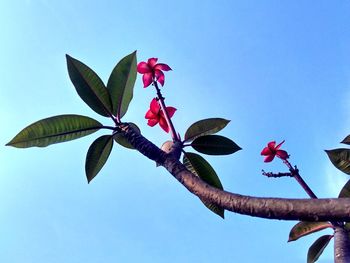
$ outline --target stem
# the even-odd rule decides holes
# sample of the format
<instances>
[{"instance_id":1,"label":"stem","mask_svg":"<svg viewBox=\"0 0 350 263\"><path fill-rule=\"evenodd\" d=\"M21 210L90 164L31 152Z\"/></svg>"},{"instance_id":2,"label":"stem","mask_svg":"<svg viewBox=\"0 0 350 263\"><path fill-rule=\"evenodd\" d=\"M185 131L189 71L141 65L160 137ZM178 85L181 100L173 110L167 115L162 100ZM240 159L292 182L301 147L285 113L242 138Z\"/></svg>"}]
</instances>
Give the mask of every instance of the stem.
<instances>
[{"instance_id":1,"label":"stem","mask_svg":"<svg viewBox=\"0 0 350 263\"><path fill-rule=\"evenodd\" d=\"M309 196L310 198L314 199L318 199L318 198L307 184L302 178L299 173L299 170L295 167L297 166L293 167L292 166L287 159L282 161L286 164L290 171L292 175L305 191ZM338 226L339 227L343 226L343 223L339 221L340 222L331 221L331 222L334 227Z\"/></svg>"},{"instance_id":2,"label":"stem","mask_svg":"<svg viewBox=\"0 0 350 263\"><path fill-rule=\"evenodd\" d=\"M117 123L117 125L121 123L120 115L119 117L118 115L114 117L114 115L112 118L115 123L116 125Z\"/></svg>"},{"instance_id":3,"label":"stem","mask_svg":"<svg viewBox=\"0 0 350 263\"><path fill-rule=\"evenodd\" d=\"M262 174L267 177L272 178L288 177L293 177L293 174L291 173L278 173L266 172L263 170L262 169Z\"/></svg>"},{"instance_id":4,"label":"stem","mask_svg":"<svg viewBox=\"0 0 350 263\"><path fill-rule=\"evenodd\" d=\"M288 160L284 160L282 161L286 164L290 171L292 175L305 191L309 196L311 198L317 199L317 197L311 189L307 184L302 178L299 173L299 171L296 167L292 167Z\"/></svg>"},{"instance_id":5,"label":"stem","mask_svg":"<svg viewBox=\"0 0 350 263\"><path fill-rule=\"evenodd\" d=\"M180 141L180 139L177 134L173 124L166 109L165 103L164 102L164 98L162 95L157 83L157 81L153 81L153 85L155 86L157 92L157 96L162 110L167 123L170 128L171 136L174 142L175 141Z\"/></svg>"},{"instance_id":6,"label":"stem","mask_svg":"<svg viewBox=\"0 0 350 263\"><path fill-rule=\"evenodd\" d=\"M103 129L107 129L115 131L117 129L115 127L109 126L103 126L101 128Z\"/></svg>"}]
</instances>

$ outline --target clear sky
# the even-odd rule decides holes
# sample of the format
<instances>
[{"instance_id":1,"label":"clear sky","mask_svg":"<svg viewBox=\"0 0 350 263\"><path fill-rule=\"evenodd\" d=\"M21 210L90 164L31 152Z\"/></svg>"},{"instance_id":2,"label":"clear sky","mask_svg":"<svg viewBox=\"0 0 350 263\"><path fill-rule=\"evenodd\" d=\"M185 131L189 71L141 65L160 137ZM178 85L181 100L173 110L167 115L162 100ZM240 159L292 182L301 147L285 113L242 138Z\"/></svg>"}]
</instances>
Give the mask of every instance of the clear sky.
<instances>
[{"instance_id":1,"label":"clear sky","mask_svg":"<svg viewBox=\"0 0 350 263\"><path fill-rule=\"evenodd\" d=\"M278 161L264 165L260 152L269 140L286 140L284 147L291 155L290 163L298 165L302 176L319 197L335 197L348 178L332 167L323 150L339 147L339 142L350 133L350 63L349 1L208 1L163 1L1 0L0 5L0 97L1 145L5 144L24 127L42 118L65 113L88 115L110 126L109 121L99 116L81 101L69 80L65 59L66 53L86 63L106 81L115 64L124 56L137 49L139 62L153 56L172 66L173 71L166 73L166 83L163 89L167 104L177 108L173 121L182 135L190 124L200 119L211 117L223 117L232 121L221 133L234 141L244 149L231 156L207 158L219 175L225 189L238 193L259 196L303 198L307 196L291 178L275 180L262 177L260 169L285 172L286 168ZM2 146L0 153L0 261L13 263L150 262L305 262L308 248L320 234L314 234L296 242L287 243L289 230L296 222L273 221L227 213L225 221L207 210L197 198L189 193L171 176L138 153L115 146L107 164L91 184L87 184L84 172L86 151L93 140L103 133L98 133L72 142L41 148L18 149ZM154 92L151 88L143 89L140 75L136 83L134 99L124 120L137 123L145 136L160 146L169 137L158 127L147 127L144 117ZM318 262L332 262L333 250L330 245Z\"/></svg>"}]
</instances>

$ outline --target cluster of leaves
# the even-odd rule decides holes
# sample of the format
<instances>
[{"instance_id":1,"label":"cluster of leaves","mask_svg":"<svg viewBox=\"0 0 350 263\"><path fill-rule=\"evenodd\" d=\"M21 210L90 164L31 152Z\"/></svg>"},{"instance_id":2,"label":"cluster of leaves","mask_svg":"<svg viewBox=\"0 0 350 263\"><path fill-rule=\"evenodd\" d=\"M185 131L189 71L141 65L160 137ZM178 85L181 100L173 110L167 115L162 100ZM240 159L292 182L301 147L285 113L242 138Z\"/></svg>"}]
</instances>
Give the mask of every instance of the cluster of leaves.
<instances>
[{"instance_id":1,"label":"cluster of leaves","mask_svg":"<svg viewBox=\"0 0 350 263\"><path fill-rule=\"evenodd\" d=\"M56 116L40 120L28 126L18 133L7 145L19 148L38 147L45 147L52 144L64 142L76 139L93 133L101 129L111 130L111 134L101 136L92 143L87 153L85 168L87 178L89 183L96 176L106 162L112 149L114 141L127 148L133 148L120 132L121 119L125 114L133 97L133 90L136 79L136 51L125 57L116 65L111 74L106 85L93 70L78 60L66 55L69 76L80 98L93 110L97 113L105 117L112 119L114 126L104 126L98 121L92 118L85 116L72 114ZM139 128L133 123L128 124L137 131L140 132Z\"/></svg>"},{"instance_id":2,"label":"cluster of leaves","mask_svg":"<svg viewBox=\"0 0 350 263\"><path fill-rule=\"evenodd\" d=\"M298 222L291 230L289 236L288 242L293 241L310 234L316 232L329 228L334 228L334 223L328 222ZM333 165L341 171L349 175L350 175L350 149L344 148L337 148L339 149L325 150L328 156ZM317 239L310 247L308 251L307 259L307 263L316 262L333 237L333 235L323 235ZM348 180L339 193L338 198L350 198L350 180ZM337 222L336 224L342 225L345 229L350 230L350 222ZM345 144L350 145L350 134L341 143ZM349 236L350 238L350 231Z\"/></svg>"},{"instance_id":3,"label":"cluster of leaves","mask_svg":"<svg viewBox=\"0 0 350 263\"><path fill-rule=\"evenodd\" d=\"M212 135L223 129L230 121L220 118L210 118L212 119L207 119L196 122L189 127L186 132L184 138L183 143L186 147L186 143L198 152L209 155L226 155L234 153L241 149L235 142L223 136L217 135ZM201 178L204 181L210 185L219 189L224 190L220 180L212 166L199 154L190 152L182 151L184 152L183 163L189 171ZM224 209L216 205L205 200L201 200L205 206L218 215L224 218Z\"/></svg>"},{"instance_id":4,"label":"cluster of leaves","mask_svg":"<svg viewBox=\"0 0 350 263\"><path fill-rule=\"evenodd\" d=\"M45 147L52 144L73 140L93 133L101 129L111 130L110 134L104 135L94 140L87 152L85 166L86 177L89 183L96 176L105 164L111 152L115 142L129 149L134 149L120 131L121 119L125 114L133 97L133 92L137 70L136 51L125 57L116 65L111 74L106 85L94 71L82 62L68 55L66 57L69 76L80 98L93 110L97 113L112 120L114 126L105 126L95 119L85 116L73 114L55 116L40 120L28 126L18 133L7 145L19 148L38 147ZM212 118L199 121L191 125L187 130L181 143L182 147L190 146L200 153L211 155L225 155L233 153L241 149L236 143L226 137L214 134L225 128L229 121L221 118ZM224 189L213 167L199 154L183 151L183 163L189 170L210 185L220 189ZM202 200L205 205L215 213L224 218L224 210L216 205ZM166 152L171 152L175 141L167 141L161 148ZM128 125L132 127L135 132L141 132L136 124L129 122Z\"/></svg>"}]
</instances>

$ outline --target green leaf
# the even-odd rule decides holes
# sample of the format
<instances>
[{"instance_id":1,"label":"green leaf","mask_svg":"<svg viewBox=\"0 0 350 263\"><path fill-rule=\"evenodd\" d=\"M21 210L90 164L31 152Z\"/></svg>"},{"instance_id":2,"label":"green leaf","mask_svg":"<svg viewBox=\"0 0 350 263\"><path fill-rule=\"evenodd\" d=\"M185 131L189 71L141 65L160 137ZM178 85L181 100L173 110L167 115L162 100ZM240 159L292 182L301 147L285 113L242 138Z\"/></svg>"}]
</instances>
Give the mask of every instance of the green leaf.
<instances>
[{"instance_id":1,"label":"green leaf","mask_svg":"<svg viewBox=\"0 0 350 263\"><path fill-rule=\"evenodd\" d=\"M85 169L88 182L92 182L91 181L98 173L102 168L106 162L109 156L113 146L113 136L111 135L104 135L95 140L91 145L87 153L85 165Z\"/></svg>"},{"instance_id":2,"label":"green leaf","mask_svg":"<svg viewBox=\"0 0 350 263\"><path fill-rule=\"evenodd\" d=\"M122 59L116 66L113 70L111 74L107 84L107 88L110 93L113 106L113 114L120 118L124 116L127 111L129 104L133 97L133 90L136 79L137 72L136 68L137 66L136 51L135 51Z\"/></svg>"},{"instance_id":3,"label":"green leaf","mask_svg":"<svg viewBox=\"0 0 350 263\"><path fill-rule=\"evenodd\" d=\"M184 156L183 161L185 166L188 165L189 170L198 176L204 181L210 185L219 189L223 190L223 187L218 176L217 175L215 171L209 163L201 156L195 153L187 152L186 152Z\"/></svg>"},{"instance_id":4,"label":"green leaf","mask_svg":"<svg viewBox=\"0 0 350 263\"><path fill-rule=\"evenodd\" d=\"M98 130L102 127L102 124L95 120L91 118L85 116L77 115L60 115L40 120L30 125L25 128L14 137L10 142L5 145L20 148L26 148L35 146L40 147L45 147L51 144L53 144L73 140L90 134Z\"/></svg>"},{"instance_id":5,"label":"green leaf","mask_svg":"<svg viewBox=\"0 0 350 263\"><path fill-rule=\"evenodd\" d=\"M328 222L304 222L304 221L296 224L291 230L289 236L288 242L294 241L302 237L321 230L328 228L332 228L332 224Z\"/></svg>"},{"instance_id":6,"label":"green leaf","mask_svg":"<svg viewBox=\"0 0 350 263\"><path fill-rule=\"evenodd\" d=\"M348 181L343 187L339 194L338 198L350 198L350 180L348 180Z\"/></svg>"},{"instance_id":7,"label":"green leaf","mask_svg":"<svg viewBox=\"0 0 350 263\"><path fill-rule=\"evenodd\" d=\"M349 232L350 230L350 222L349 222L345 224L344 228ZM350 236L350 233L349 234Z\"/></svg>"},{"instance_id":8,"label":"green leaf","mask_svg":"<svg viewBox=\"0 0 350 263\"><path fill-rule=\"evenodd\" d=\"M206 136L201 136L195 139L191 144L192 147L199 152L210 155L226 155L231 154L241 149L236 143L229 139L223 136L217 135L204 135Z\"/></svg>"},{"instance_id":9,"label":"green leaf","mask_svg":"<svg viewBox=\"0 0 350 263\"><path fill-rule=\"evenodd\" d=\"M116 133L114 136L114 138L115 142L116 142L122 146L129 149L135 149L124 136L120 133ZM140 134L141 132L139 128L136 124L129 122L131 123L128 123L136 132Z\"/></svg>"},{"instance_id":10,"label":"green leaf","mask_svg":"<svg viewBox=\"0 0 350 263\"><path fill-rule=\"evenodd\" d=\"M349 135L342 141L340 142L344 144L350 145L350 135Z\"/></svg>"},{"instance_id":11,"label":"green leaf","mask_svg":"<svg viewBox=\"0 0 350 263\"><path fill-rule=\"evenodd\" d=\"M225 119L219 118L208 118L210 119L206 119L198 121L192 124L187 130L185 134L184 142L189 142L201 136L214 134L218 132L224 128L229 122L230 121Z\"/></svg>"},{"instance_id":12,"label":"green leaf","mask_svg":"<svg viewBox=\"0 0 350 263\"><path fill-rule=\"evenodd\" d=\"M324 235L317 239L310 247L308 251L307 259L307 263L311 263L316 262L332 238L334 236L330 235Z\"/></svg>"},{"instance_id":13,"label":"green leaf","mask_svg":"<svg viewBox=\"0 0 350 263\"><path fill-rule=\"evenodd\" d=\"M68 72L71 80L78 94L85 103L92 109L97 113L103 116L111 116L112 112L112 107L109 93L105 86L103 82L95 72L86 65L79 61L73 58L66 54Z\"/></svg>"},{"instance_id":14,"label":"green leaf","mask_svg":"<svg viewBox=\"0 0 350 263\"><path fill-rule=\"evenodd\" d=\"M186 152L183 158L183 163L187 169L197 176L210 185L219 189L224 190L220 180L215 171L211 166L204 158L197 154L193 153ZM224 219L224 209L220 207L215 204L208 202L205 200L201 200L209 209Z\"/></svg>"},{"instance_id":15,"label":"green leaf","mask_svg":"<svg viewBox=\"0 0 350 263\"><path fill-rule=\"evenodd\" d=\"M326 150L326 154L327 153L329 158L335 167L342 171L343 172L350 175L350 149L340 148L338 149L330 150Z\"/></svg>"},{"instance_id":16,"label":"green leaf","mask_svg":"<svg viewBox=\"0 0 350 263\"><path fill-rule=\"evenodd\" d=\"M209 202L205 200L201 200L204 205L210 210L219 216L224 219L225 217L224 212L226 211L223 208L213 203Z\"/></svg>"}]
</instances>

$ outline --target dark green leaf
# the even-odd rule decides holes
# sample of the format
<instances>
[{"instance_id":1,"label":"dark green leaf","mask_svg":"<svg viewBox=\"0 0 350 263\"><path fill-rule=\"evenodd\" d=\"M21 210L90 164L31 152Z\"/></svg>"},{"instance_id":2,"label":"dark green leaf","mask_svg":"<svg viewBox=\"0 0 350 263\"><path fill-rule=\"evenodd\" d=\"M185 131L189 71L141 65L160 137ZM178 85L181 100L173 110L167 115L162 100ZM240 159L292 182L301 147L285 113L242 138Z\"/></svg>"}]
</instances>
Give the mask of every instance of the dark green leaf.
<instances>
[{"instance_id":1,"label":"dark green leaf","mask_svg":"<svg viewBox=\"0 0 350 263\"><path fill-rule=\"evenodd\" d=\"M330 150L326 150L326 154L327 153L329 158L335 167L342 171L343 172L350 175L350 149L339 148L339 149Z\"/></svg>"},{"instance_id":2,"label":"dark green leaf","mask_svg":"<svg viewBox=\"0 0 350 263\"><path fill-rule=\"evenodd\" d=\"M109 93L103 82L95 72L86 65L79 61L73 58L66 54L68 71L71 80L76 89L77 92L83 101L92 109L97 113L103 116L111 116L112 112L112 107Z\"/></svg>"},{"instance_id":3,"label":"dark green leaf","mask_svg":"<svg viewBox=\"0 0 350 263\"><path fill-rule=\"evenodd\" d=\"M205 200L201 200L204 205L210 210L219 216L224 219L225 217L224 212L226 211L223 208L213 203L209 202Z\"/></svg>"},{"instance_id":4,"label":"dark green leaf","mask_svg":"<svg viewBox=\"0 0 350 263\"><path fill-rule=\"evenodd\" d=\"M223 190L223 187L218 176L217 175L215 171L211 166L204 158L199 155L194 153L190 153L186 152L183 158L183 163L189 171L201 178L201 179L207 183L212 186L220 189ZM205 200L201 200L209 209L215 213L223 218L224 218L224 209L220 207L215 204L208 202Z\"/></svg>"},{"instance_id":5,"label":"dark green leaf","mask_svg":"<svg viewBox=\"0 0 350 263\"><path fill-rule=\"evenodd\" d=\"M119 144L124 147L130 149L135 149L124 136L120 133L116 133L114 136L114 140ZM131 123L128 123L136 132L140 134L141 132L139 128L136 124L129 122Z\"/></svg>"},{"instance_id":6,"label":"dark green leaf","mask_svg":"<svg viewBox=\"0 0 350 263\"><path fill-rule=\"evenodd\" d=\"M85 167L86 174L88 182L90 182L98 173L102 168L106 162L109 156L112 149L113 143L113 136L111 135L104 135L95 140L91 145L87 153Z\"/></svg>"},{"instance_id":7,"label":"dark green leaf","mask_svg":"<svg viewBox=\"0 0 350 263\"><path fill-rule=\"evenodd\" d=\"M326 228L332 228L332 224L328 222L298 222L291 230L289 236L288 242L294 241L302 237L318 231L322 230Z\"/></svg>"},{"instance_id":8,"label":"dark green leaf","mask_svg":"<svg viewBox=\"0 0 350 263\"><path fill-rule=\"evenodd\" d=\"M350 135L349 135L342 141L340 142L344 144L350 145Z\"/></svg>"},{"instance_id":9,"label":"dark green leaf","mask_svg":"<svg viewBox=\"0 0 350 263\"><path fill-rule=\"evenodd\" d=\"M229 139L223 136L217 135L204 135L206 136L201 136L195 139L191 144L192 147L199 152L210 155L226 155L231 154L241 149L236 143Z\"/></svg>"},{"instance_id":10,"label":"dark green leaf","mask_svg":"<svg viewBox=\"0 0 350 263\"><path fill-rule=\"evenodd\" d=\"M189 142L201 136L214 134L218 132L224 128L229 122L230 121L225 119L219 118L211 118L202 120L199 121L194 123L187 129L184 140L185 142Z\"/></svg>"},{"instance_id":11,"label":"dark green leaf","mask_svg":"<svg viewBox=\"0 0 350 263\"><path fill-rule=\"evenodd\" d=\"M30 125L25 128L14 137L10 142L5 145L20 148L26 148L35 146L40 147L45 147L51 144L63 142L68 141L82 137L90 134L96 131L102 127L102 124L95 120L91 118L85 116L77 115L60 115L40 120Z\"/></svg>"},{"instance_id":12,"label":"dark green leaf","mask_svg":"<svg viewBox=\"0 0 350 263\"><path fill-rule=\"evenodd\" d=\"M123 117L127 110L130 102L133 96L133 90L136 78L137 71L136 69L137 65L136 56L136 51L135 51L122 59L116 66L113 70L111 74L107 84L107 88L110 93L113 106L113 114L119 117L119 118Z\"/></svg>"},{"instance_id":13,"label":"dark green leaf","mask_svg":"<svg viewBox=\"0 0 350 263\"><path fill-rule=\"evenodd\" d=\"M350 180L348 180L348 181L343 187L339 194L338 198L350 198Z\"/></svg>"},{"instance_id":14,"label":"dark green leaf","mask_svg":"<svg viewBox=\"0 0 350 263\"><path fill-rule=\"evenodd\" d=\"M195 173L197 175L204 181L212 186L213 186L222 190L223 188L222 184L221 184L220 180L215 171L207 161L201 156L195 153L187 152L186 151L183 161L185 166L190 164L189 168L192 168L191 172Z\"/></svg>"},{"instance_id":15,"label":"dark green leaf","mask_svg":"<svg viewBox=\"0 0 350 263\"><path fill-rule=\"evenodd\" d=\"M317 239L310 247L308 251L307 259L307 263L311 263L316 262L332 238L334 236L330 235L324 235Z\"/></svg>"},{"instance_id":16,"label":"dark green leaf","mask_svg":"<svg viewBox=\"0 0 350 263\"><path fill-rule=\"evenodd\" d=\"M344 227L346 231L347 230L349 234L349 238L350 236L350 222L347 222Z\"/></svg>"}]
</instances>

